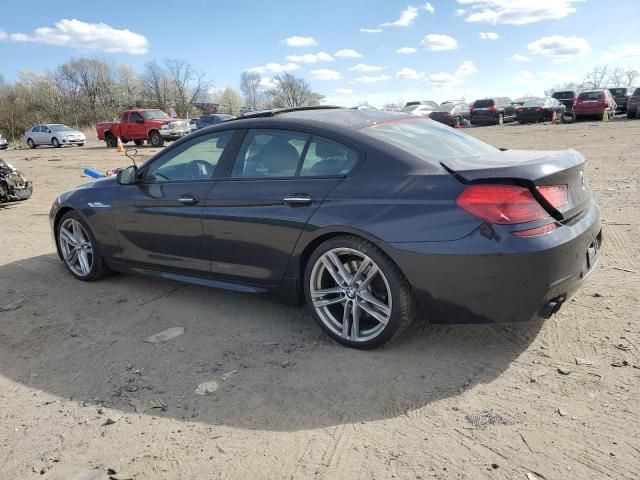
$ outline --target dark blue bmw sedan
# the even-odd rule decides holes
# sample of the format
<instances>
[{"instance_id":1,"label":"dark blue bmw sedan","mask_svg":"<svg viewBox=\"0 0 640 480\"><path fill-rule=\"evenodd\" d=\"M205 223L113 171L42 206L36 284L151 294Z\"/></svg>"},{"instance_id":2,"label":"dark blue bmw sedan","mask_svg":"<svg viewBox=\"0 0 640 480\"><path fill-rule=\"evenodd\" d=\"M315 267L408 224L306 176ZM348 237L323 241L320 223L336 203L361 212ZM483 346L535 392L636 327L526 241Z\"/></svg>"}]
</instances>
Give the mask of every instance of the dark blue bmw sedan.
<instances>
[{"instance_id":1,"label":"dark blue bmw sedan","mask_svg":"<svg viewBox=\"0 0 640 480\"><path fill-rule=\"evenodd\" d=\"M81 281L97 280L114 271L137 273L248 293L266 293L295 304L306 303L323 330L340 343L357 348L377 347L402 332L422 313L432 322L518 322L553 315L595 267L602 239L599 212L585 179L585 158L576 151L503 151L436 122L406 114L323 107L263 112L200 130L166 148L140 167L132 166L63 194L54 202L50 216L58 252L70 273Z\"/></svg>"}]
</instances>

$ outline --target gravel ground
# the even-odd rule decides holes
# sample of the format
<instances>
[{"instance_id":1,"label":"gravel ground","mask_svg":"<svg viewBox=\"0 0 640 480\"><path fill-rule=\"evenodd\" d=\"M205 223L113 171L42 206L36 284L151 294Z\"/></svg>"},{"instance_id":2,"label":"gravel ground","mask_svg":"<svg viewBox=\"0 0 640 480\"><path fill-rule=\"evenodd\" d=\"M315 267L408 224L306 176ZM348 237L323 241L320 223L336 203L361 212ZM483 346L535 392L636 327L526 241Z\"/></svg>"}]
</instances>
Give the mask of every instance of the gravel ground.
<instances>
[{"instance_id":1,"label":"gravel ground","mask_svg":"<svg viewBox=\"0 0 640 480\"><path fill-rule=\"evenodd\" d=\"M123 156L94 143L81 148L13 150L0 155L26 173L36 185L30 201L0 205L0 311L0 356L0 468L3 478L90 479L314 478L377 479L637 479L640 468L640 325L640 243L639 161L640 121L618 120L567 125L514 125L468 129L469 133L499 147L534 149L576 148L588 157L587 175L604 216L604 246L597 270L559 313L547 322L513 325L441 326L417 325L408 338L372 352L349 351L328 340L306 311L278 304L268 299L120 274L90 285L72 279L54 253L47 217L52 200L61 192L83 182L82 168L88 166L101 170L129 163ZM157 346L143 341L149 336L174 325L186 328L184 334ZM142 148L141 157L149 157L155 150Z\"/></svg>"}]
</instances>

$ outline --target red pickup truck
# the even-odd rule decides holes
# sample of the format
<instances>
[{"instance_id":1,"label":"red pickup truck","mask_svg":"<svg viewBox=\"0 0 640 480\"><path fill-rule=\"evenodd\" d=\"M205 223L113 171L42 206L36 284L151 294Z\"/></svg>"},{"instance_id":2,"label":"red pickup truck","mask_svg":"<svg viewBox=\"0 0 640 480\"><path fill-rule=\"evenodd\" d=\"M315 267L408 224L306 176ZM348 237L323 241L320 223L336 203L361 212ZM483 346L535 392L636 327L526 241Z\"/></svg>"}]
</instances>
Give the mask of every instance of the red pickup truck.
<instances>
[{"instance_id":1,"label":"red pickup truck","mask_svg":"<svg viewBox=\"0 0 640 480\"><path fill-rule=\"evenodd\" d=\"M136 109L123 112L118 122L103 122L96 125L98 139L106 141L107 147L116 147L118 136L124 144L132 140L137 145L142 145L145 140L153 147L161 147L166 140L176 140L190 133L191 129L189 121L173 118L161 110L155 109Z\"/></svg>"}]
</instances>

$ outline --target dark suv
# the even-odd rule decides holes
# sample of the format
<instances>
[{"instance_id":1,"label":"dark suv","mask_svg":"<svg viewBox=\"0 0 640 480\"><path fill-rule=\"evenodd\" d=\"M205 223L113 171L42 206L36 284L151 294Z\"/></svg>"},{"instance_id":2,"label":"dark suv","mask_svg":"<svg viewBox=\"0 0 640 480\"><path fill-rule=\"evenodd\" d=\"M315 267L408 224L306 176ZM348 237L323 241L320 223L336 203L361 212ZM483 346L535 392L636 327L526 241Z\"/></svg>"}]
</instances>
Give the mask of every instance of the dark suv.
<instances>
[{"instance_id":1,"label":"dark suv","mask_svg":"<svg viewBox=\"0 0 640 480\"><path fill-rule=\"evenodd\" d=\"M576 91L557 91L559 92L554 92L551 96L556 99L566 107L566 112L571 112L575 103L577 99L578 95Z\"/></svg>"},{"instance_id":2,"label":"dark suv","mask_svg":"<svg viewBox=\"0 0 640 480\"><path fill-rule=\"evenodd\" d=\"M614 98L617 106L616 113L626 113L629 100L632 90L628 88L622 87L617 88L610 88L608 89Z\"/></svg>"},{"instance_id":3,"label":"dark suv","mask_svg":"<svg viewBox=\"0 0 640 480\"><path fill-rule=\"evenodd\" d=\"M516 115L516 106L512 104L512 100L507 97L496 97L484 99L476 100L471 107L470 112L470 122L473 124L490 124L501 125L505 122L511 121L515 121Z\"/></svg>"},{"instance_id":4,"label":"dark suv","mask_svg":"<svg viewBox=\"0 0 640 480\"><path fill-rule=\"evenodd\" d=\"M640 88L636 88L633 94L629 99L627 107L627 118L635 118L640 116Z\"/></svg>"}]
</instances>

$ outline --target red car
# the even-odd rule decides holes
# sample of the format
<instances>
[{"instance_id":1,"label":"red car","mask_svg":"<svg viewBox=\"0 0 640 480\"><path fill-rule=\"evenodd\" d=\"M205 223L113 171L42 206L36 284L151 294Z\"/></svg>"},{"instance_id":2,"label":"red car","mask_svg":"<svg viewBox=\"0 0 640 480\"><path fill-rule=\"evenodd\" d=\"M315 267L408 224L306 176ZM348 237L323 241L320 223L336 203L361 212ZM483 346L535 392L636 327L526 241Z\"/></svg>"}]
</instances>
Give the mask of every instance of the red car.
<instances>
[{"instance_id":1,"label":"red car","mask_svg":"<svg viewBox=\"0 0 640 480\"><path fill-rule=\"evenodd\" d=\"M590 90L581 92L577 98L574 106L573 111L577 118L592 117L602 118L605 111L608 111L609 118L613 118L617 107L612 95L608 89L600 89L596 90Z\"/></svg>"},{"instance_id":2,"label":"red car","mask_svg":"<svg viewBox=\"0 0 640 480\"><path fill-rule=\"evenodd\" d=\"M627 106L627 118L635 118L640 117L640 88L636 88L633 94L629 99Z\"/></svg>"},{"instance_id":3,"label":"red car","mask_svg":"<svg viewBox=\"0 0 640 480\"><path fill-rule=\"evenodd\" d=\"M153 147L162 147L165 140L176 140L190 133L191 129L189 121L172 118L163 111L156 109L137 109L124 111L119 122L103 122L96 125L98 139L105 141L108 147L116 147L118 136L123 143L133 140L136 145L142 145L145 140Z\"/></svg>"}]
</instances>

